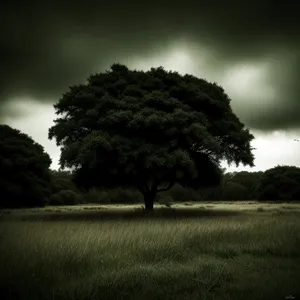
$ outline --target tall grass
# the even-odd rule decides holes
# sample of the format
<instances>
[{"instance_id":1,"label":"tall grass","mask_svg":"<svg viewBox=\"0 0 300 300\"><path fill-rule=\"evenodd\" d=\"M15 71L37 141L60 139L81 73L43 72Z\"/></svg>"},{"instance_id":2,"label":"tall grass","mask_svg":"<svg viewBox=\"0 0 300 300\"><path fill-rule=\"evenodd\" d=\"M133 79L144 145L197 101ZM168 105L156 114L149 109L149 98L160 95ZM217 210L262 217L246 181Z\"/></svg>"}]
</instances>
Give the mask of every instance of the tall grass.
<instances>
[{"instance_id":1,"label":"tall grass","mask_svg":"<svg viewBox=\"0 0 300 300\"><path fill-rule=\"evenodd\" d=\"M177 219L168 218L106 219L58 219L5 219L0 224L0 299L30 300L67 299L73 300L94 299L100 300L117 299L193 300L204 299L282 299L289 294L300 295L300 219L298 214L262 214L257 212L249 214L216 215L216 217L181 218Z\"/></svg>"}]
</instances>

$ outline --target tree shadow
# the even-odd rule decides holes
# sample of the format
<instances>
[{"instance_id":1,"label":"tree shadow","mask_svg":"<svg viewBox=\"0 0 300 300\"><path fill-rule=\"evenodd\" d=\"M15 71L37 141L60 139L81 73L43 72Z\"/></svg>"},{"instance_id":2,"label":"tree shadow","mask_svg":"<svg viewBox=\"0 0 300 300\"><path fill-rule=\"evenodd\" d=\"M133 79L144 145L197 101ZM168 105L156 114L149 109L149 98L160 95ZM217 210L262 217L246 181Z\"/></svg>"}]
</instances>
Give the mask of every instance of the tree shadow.
<instances>
[{"instance_id":1,"label":"tree shadow","mask_svg":"<svg viewBox=\"0 0 300 300\"><path fill-rule=\"evenodd\" d=\"M151 213L146 215L144 209L127 210L123 209L91 210L74 211L64 212L39 212L23 214L12 216L14 220L29 221L96 221L123 220L127 220L168 219L185 219L214 218L219 218L236 216L245 214L244 212L232 210L211 209L199 208L188 209L184 208L157 208Z\"/></svg>"}]
</instances>

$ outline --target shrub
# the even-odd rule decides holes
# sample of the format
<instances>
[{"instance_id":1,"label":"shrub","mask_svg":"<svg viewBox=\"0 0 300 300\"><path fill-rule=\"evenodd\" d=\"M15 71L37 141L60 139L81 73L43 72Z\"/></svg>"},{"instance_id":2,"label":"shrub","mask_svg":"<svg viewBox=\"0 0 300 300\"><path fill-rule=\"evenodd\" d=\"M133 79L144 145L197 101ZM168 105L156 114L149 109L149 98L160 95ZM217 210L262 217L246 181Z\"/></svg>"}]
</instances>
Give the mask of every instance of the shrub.
<instances>
[{"instance_id":1,"label":"shrub","mask_svg":"<svg viewBox=\"0 0 300 300\"><path fill-rule=\"evenodd\" d=\"M50 196L48 204L52 206L55 206L64 205L62 201L62 199L58 193L54 194Z\"/></svg>"},{"instance_id":2,"label":"shrub","mask_svg":"<svg viewBox=\"0 0 300 300\"><path fill-rule=\"evenodd\" d=\"M73 205L80 204L82 201L82 196L79 194L71 190L62 190L52 195L49 200L49 205Z\"/></svg>"},{"instance_id":3,"label":"shrub","mask_svg":"<svg viewBox=\"0 0 300 300\"><path fill-rule=\"evenodd\" d=\"M90 203L103 204L107 204L111 202L110 196L108 192L104 190L98 190L100 189L91 188L86 194L84 198L85 203Z\"/></svg>"},{"instance_id":4,"label":"shrub","mask_svg":"<svg viewBox=\"0 0 300 300\"><path fill-rule=\"evenodd\" d=\"M175 184L170 190L165 192L159 193L157 197L158 201L160 202L160 198L161 199L168 196L172 198L172 202L176 202L195 201L201 201L201 197L199 193L195 190L189 188L185 188L178 184Z\"/></svg>"},{"instance_id":5,"label":"shrub","mask_svg":"<svg viewBox=\"0 0 300 300\"><path fill-rule=\"evenodd\" d=\"M90 189L85 196L85 203L109 204L107 203L125 204L140 203L144 200L142 196L138 191L129 189L122 189L120 188L103 190L97 189L93 188L95 189Z\"/></svg>"},{"instance_id":6,"label":"shrub","mask_svg":"<svg viewBox=\"0 0 300 300\"><path fill-rule=\"evenodd\" d=\"M167 206L171 206L171 205L174 201L173 197L171 196L163 196L165 197L161 197L159 200L159 204Z\"/></svg>"},{"instance_id":7,"label":"shrub","mask_svg":"<svg viewBox=\"0 0 300 300\"><path fill-rule=\"evenodd\" d=\"M126 204L126 203L130 204L135 203L139 203L143 202L143 197L141 193L136 190L130 189L112 189L114 190L110 190L109 192L111 199L111 203Z\"/></svg>"}]
</instances>

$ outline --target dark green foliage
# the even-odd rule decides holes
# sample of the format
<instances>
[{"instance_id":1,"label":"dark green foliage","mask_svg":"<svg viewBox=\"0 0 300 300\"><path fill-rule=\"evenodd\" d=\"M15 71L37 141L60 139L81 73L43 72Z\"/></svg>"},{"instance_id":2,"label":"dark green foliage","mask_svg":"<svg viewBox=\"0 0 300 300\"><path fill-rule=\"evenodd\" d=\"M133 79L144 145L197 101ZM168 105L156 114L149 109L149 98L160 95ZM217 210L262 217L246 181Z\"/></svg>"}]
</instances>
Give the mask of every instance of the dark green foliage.
<instances>
[{"instance_id":1,"label":"dark green foliage","mask_svg":"<svg viewBox=\"0 0 300 300\"><path fill-rule=\"evenodd\" d=\"M238 184L241 185L247 189L247 197L242 200L250 200L257 199L257 195L255 193L257 187L259 183L261 176L265 173L261 171L259 172L252 172L243 171L239 172L231 173L230 180L230 181Z\"/></svg>"},{"instance_id":2,"label":"dark green foliage","mask_svg":"<svg viewBox=\"0 0 300 300\"><path fill-rule=\"evenodd\" d=\"M147 209L151 209L157 192L167 190L177 182L185 187L198 188L202 186L215 186L220 183L222 175L219 162L223 159L230 163L253 165L253 156L251 152L250 141L254 138L235 115L230 106L230 100L221 87L190 75L181 76L176 72L167 72L162 68L152 69L148 72L128 70L126 66L115 64L106 73L96 74L89 77L86 85L71 86L55 106L56 114L61 116L49 130L49 139L55 138L58 145L62 147L60 161L61 167L75 168L74 183L86 189L97 187L113 188L117 186L127 188L136 188L143 194L146 204L150 203Z\"/></svg>"},{"instance_id":3,"label":"dark green foliage","mask_svg":"<svg viewBox=\"0 0 300 300\"><path fill-rule=\"evenodd\" d=\"M109 204L110 202L110 196L108 192L104 190L101 190L103 191L93 188L92 187L84 196L84 202L88 204Z\"/></svg>"},{"instance_id":4,"label":"dark green foliage","mask_svg":"<svg viewBox=\"0 0 300 300\"><path fill-rule=\"evenodd\" d=\"M142 203L143 199L143 198L140 192L136 190L130 189L122 189L118 188L118 189L109 190L107 191L110 196L110 203L124 204L129 203Z\"/></svg>"},{"instance_id":5,"label":"dark green foliage","mask_svg":"<svg viewBox=\"0 0 300 300\"><path fill-rule=\"evenodd\" d=\"M161 198L160 196L158 200L159 204L164 205L167 207L171 207L171 206L174 201L173 197L171 196L162 196Z\"/></svg>"},{"instance_id":6,"label":"dark green foliage","mask_svg":"<svg viewBox=\"0 0 300 300\"><path fill-rule=\"evenodd\" d=\"M34 141L27 135L7 125L0 125L0 196L0 207L10 208L35 207L44 206L51 193L50 176L49 168L51 160L48 154L44 152L43 147Z\"/></svg>"},{"instance_id":7,"label":"dark green foliage","mask_svg":"<svg viewBox=\"0 0 300 300\"><path fill-rule=\"evenodd\" d=\"M262 176L258 186L256 192L258 196L258 200L278 200L283 201L296 200L300 200L300 168L293 166L277 166L264 172Z\"/></svg>"},{"instance_id":8,"label":"dark green foliage","mask_svg":"<svg viewBox=\"0 0 300 300\"><path fill-rule=\"evenodd\" d=\"M64 205L63 200L58 193L54 194L51 195L47 204L51 206L62 206Z\"/></svg>"},{"instance_id":9,"label":"dark green foliage","mask_svg":"<svg viewBox=\"0 0 300 300\"><path fill-rule=\"evenodd\" d=\"M256 189L263 172L252 172L242 171L240 172L229 172L224 174L220 185L216 187L208 188L202 188L199 192L202 196L202 200L219 200L224 201L253 200L257 200Z\"/></svg>"},{"instance_id":10,"label":"dark green foliage","mask_svg":"<svg viewBox=\"0 0 300 300\"><path fill-rule=\"evenodd\" d=\"M52 206L61 205L73 205L80 204L82 201L82 196L79 194L71 190L60 190L60 191L54 194L52 194L49 200L49 205L54 205Z\"/></svg>"},{"instance_id":11,"label":"dark green foliage","mask_svg":"<svg viewBox=\"0 0 300 300\"><path fill-rule=\"evenodd\" d=\"M71 190L77 193L79 193L79 191L77 187L72 180L72 176L71 172L67 171L61 171L51 170L52 186L52 192L53 194L57 193L62 190Z\"/></svg>"},{"instance_id":12,"label":"dark green foliage","mask_svg":"<svg viewBox=\"0 0 300 300\"><path fill-rule=\"evenodd\" d=\"M117 189L105 189L107 190L101 189L92 189L88 191L84 198L85 203L110 204L127 204L142 203L143 199L141 193L136 190L115 188Z\"/></svg>"},{"instance_id":13,"label":"dark green foliage","mask_svg":"<svg viewBox=\"0 0 300 300\"><path fill-rule=\"evenodd\" d=\"M158 195L157 199L160 203L160 199L162 199L167 197L171 197L172 198L174 202L193 201L200 201L202 200L202 196L198 190L195 190L191 188L185 188L178 184L175 184L170 190L163 192Z\"/></svg>"},{"instance_id":14,"label":"dark green foliage","mask_svg":"<svg viewBox=\"0 0 300 300\"><path fill-rule=\"evenodd\" d=\"M228 182L224 187L222 193L222 200L226 201L229 200L233 201L240 200L247 200L248 196L247 189L246 187L238 183L234 182Z\"/></svg>"}]
</instances>

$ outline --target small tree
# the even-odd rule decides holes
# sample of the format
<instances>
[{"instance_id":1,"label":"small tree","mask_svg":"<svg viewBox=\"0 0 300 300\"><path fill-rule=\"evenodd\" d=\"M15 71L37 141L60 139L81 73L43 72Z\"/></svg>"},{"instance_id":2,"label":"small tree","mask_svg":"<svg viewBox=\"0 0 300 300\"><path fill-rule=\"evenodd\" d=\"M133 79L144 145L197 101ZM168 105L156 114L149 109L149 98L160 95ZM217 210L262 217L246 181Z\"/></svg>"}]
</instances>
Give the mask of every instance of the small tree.
<instances>
[{"instance_id":1,"label":"small tree","mask_svg":"<svg viewBox=\"0 0 300 300\"><path fill-rule=\"evenodd\" d=\"M236 172L236 173L233 178L230 179L230 181L238 184L244 186L247 190L247 197L242 200L253 200L257 198L255 192L255 190L259 183L260 179L263 174L263 172L262 171L254 172L240 171L242 172Z\"/></svg>"},{"instance_id":2,"label":"small tree","mask_svg":"<svg viewBox=\"0 0 300 300\"><path fill-rule=\"evenodd\" d=\"M278 200L283 201L296 200L300 200L300 168L293 166L276 166L276 167L266 170L263 175L262 175L256 190L256 194L258 195L258 200Z\"/></svg>"},{"instance_id":3,"label":"small tree","mask_svg":"<svg viewBox=\"0 0 300 300\"><path fill-rule=\"evenodd\" d=\"M60 190L60 191L54 194L52 194L49 200L49 204L52 205L73 205L80 204L82 201L82 195L81 195L77 193L72 190Z\"/></svg>"},{"instance_id":4,"label":"small tree","mask_svg":"<svg viewBox=\"0 0 300 300\"><path fill-rule=\"evenodd\" d=\"M46 203L51 193L50 176L50 168L51 160L48 154L44 152L43 147L34 141L27 135L7 125L0 125L0 207L10 208L33 207L44 206Z\"/></svg>"},{"instance_id":5,"label":"small tree","mask_svg":"<svg viewBox=\"0 0 300 300\"><path fill-rule=\"evenodd\" d=\"M235 115L230 106L230 100L221 86L190 75L181 75L176 72L167 72L161 67L152 69L146 72L140 71L130 71L125 65L113 64L110 71L90 76L86 84L74 86L54 105L57 115L61 116L49 130L49 139L55 138L61 149L60 167L74 168L74 179L77 184L85 188L97 187L135 187L143 194L146 211L152 211L154 200L158 192L169 190L176 182L186 187L199 188L203 186L217 186L221 179L220 160L225 159L229 164L235 162L253 166L253 156L251 152L250 141L254 138Z\"/></svg>"}]
</instances>

